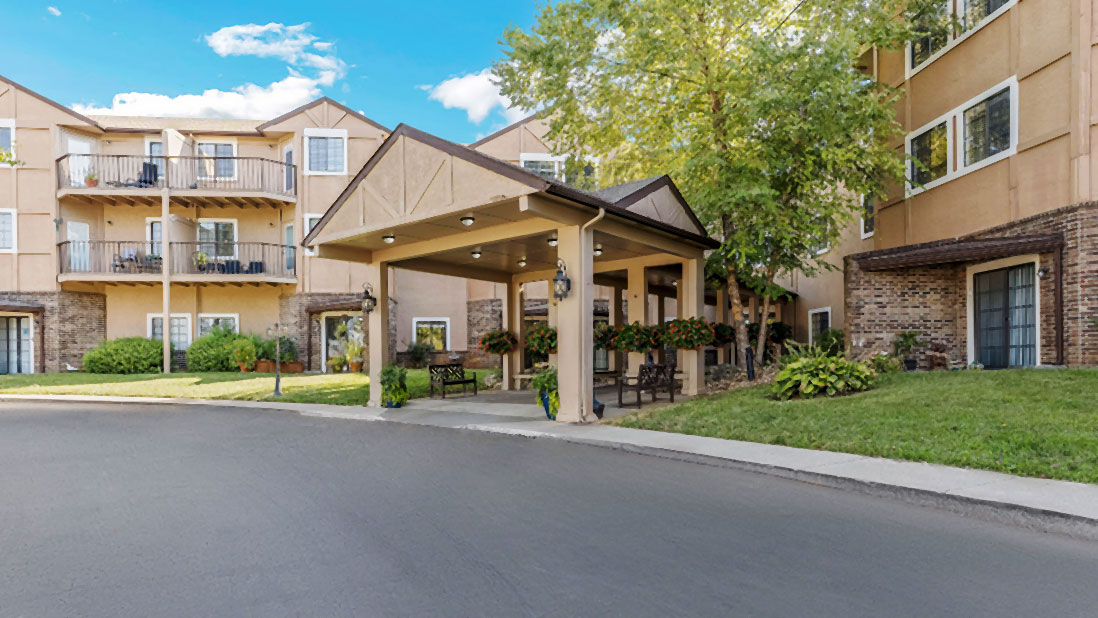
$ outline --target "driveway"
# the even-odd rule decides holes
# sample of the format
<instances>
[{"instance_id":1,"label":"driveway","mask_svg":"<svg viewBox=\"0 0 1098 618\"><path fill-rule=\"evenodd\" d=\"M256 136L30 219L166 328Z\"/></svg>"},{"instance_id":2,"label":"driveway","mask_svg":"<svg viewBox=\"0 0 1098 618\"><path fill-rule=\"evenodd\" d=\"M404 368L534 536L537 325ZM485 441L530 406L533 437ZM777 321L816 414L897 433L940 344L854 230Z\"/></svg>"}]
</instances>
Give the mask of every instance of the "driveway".
<instances>
[{"instance_id":1,"label":"driveway","mask_svg":"<svg viewBox=\"0 0 1098 618\"><path fill-rule=\"evenodd\" d=\"M759 475L574 444L387 423L311 418L290 413L235 408L12 403L0 405L0 616L66 617L321 616L1091 616L1098 603L1098 544L989 524L934 510Z\"/></svg>"}]
</instances>

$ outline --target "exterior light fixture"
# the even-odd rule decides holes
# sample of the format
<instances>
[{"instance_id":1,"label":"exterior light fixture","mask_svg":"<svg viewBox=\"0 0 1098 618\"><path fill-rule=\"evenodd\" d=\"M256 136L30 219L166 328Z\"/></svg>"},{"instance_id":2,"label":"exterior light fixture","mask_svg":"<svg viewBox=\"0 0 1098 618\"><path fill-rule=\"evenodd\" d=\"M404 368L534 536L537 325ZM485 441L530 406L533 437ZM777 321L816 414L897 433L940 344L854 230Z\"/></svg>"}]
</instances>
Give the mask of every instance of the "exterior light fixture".
<instances>
[{"instance_id":1,"label":"exterior light fixture","mask_svg":"<svg viewBox=\"0 0 1098 618\"><path fill-rule=\"evenodd\" d=\"M373 293L373 289L371 284L367 283L364 286L364 290L361 302L361 307L363 315L369 315L376 308L377 300Z\"/></svg>"},{"instance_id":2,"label":"exterior light fixture","mask_svg":"<svg viewBox=\"0 0 1098 618\"><path fill-rule=\"evenodd\" d=\"M672 286L674 287L678 287L678 280L673 280L672 282Z\"/></svg>"},{"instance_id":3,"label":"exterior light fixture","mask_svg":"<svg viewBox=\"0 0 1098 618\"><path fill-rule=\"evenodd\" d=\"M556 247L558 243L558 240L556 236L554 236L549 238L547 242L550 247Z\"/></svg>"},{"instance_id":4,"label":"exterior light fixture","mask_svg":"<svg viewBox=\"0 0 1098 618\"><path fill-rule=\"evenodd\" d=\"M475 249L471 252L471 256L475 259L479 259L482 255L481 249L477 248L479 249Z\"/></svg>"},{"instance_id":5,"label":"exterior light fixture","mask_svg":"<svg viewBox=\"0 0 1098 618\"><path fill-rule=\"evenodd\" d=\"M1043 268L1038 269L1036 273L1038 278L1044 279L1049 273L1051 271L1046 267L1041 267Z\"/></svg>"},{"instance_id":6,"label":"exterior light fixture","mask_svg":"<svg viewBox=\"0 0 1098 618\"><path fill-rule=\"evenodd\" d=\"M276 376L274 389L272 397L282 397L281 384L280 385L281 378L281 339L288 334L288 328L282 324L277 322L266 329L267 334L269 337L273 336L276 344L275 357Z\"/></svg>"},{"instance_id":7,"label":"exterior light fixture","mask_svg":"<svg viewBox=\"0 0 1098 618\"><path fill-rule=\"evenodd\" d=\"M558 258L557 265L557 272L553 280L553 296L559 301L567 297L570 291L571 286L571 282L566 273L566 265L563 260Z\"/></svg>"},{"instance_id":8,"label":"exterior light fixture","mask_svg":"<svg viewBox=\"0 0 1098 618\"><path fill-rule=\"evenodd\" d=\"M393 244L395 241L395 236L391 234L387 234L389 235L384 235L382 238L383 242L387 244Z\"/></svg>"},{"instance_id":9,"label":"exterior light fixture","mask_svg":"<svg viewBox=\"0 0 1098 618\"><path fill-rule=\"evenodd\" d=\"M476 219L471 215L467 215L460 218L461 223L465 226L469 227L473 225Z\"/></svg>"},{"instance_id":10,"label":"exterior light fixture","mask_svg":"<svg viewBox=\"0 0 1098 618\"><path fill-rule=\"evenodd\" d=\"M602 255L603 251L601 243L597 244L596 244L594 248L593 255L597 257Z\"/></svg>"},{"instance_id":11,"label":"exterior light fixture","mask_svg":"<svg viewBox=\"0 0 1098 618\"><path fill-rule=\"evenodd\" d=\"M527 261L525 257L523 257L519 259L517 263L520 268L525 268L527 265Z\"/></svg>"}]
</instances>

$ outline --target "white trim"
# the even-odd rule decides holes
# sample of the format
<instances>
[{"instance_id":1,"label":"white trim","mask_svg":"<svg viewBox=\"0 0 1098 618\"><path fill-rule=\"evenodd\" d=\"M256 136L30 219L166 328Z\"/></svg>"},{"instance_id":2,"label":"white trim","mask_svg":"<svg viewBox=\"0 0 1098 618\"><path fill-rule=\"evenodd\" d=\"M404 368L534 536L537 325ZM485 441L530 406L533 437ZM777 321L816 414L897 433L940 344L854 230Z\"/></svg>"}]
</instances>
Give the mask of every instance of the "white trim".
<instances>
[{"instance_id":1,"label":"white trim","mask_svg":"<svg viewBox=\"0 0 1098 618\"><path fill-rule=\"evenodd\" d=\"M999 83L919 128L908 133L905 139L905 155L910 156L912 140L941 124L946 124L947 154L946 174L921 186L913 184L914 162L909 160L907 164L906 179L906 197L910 198L945 183L1003 160L1017 153L1019 130L1019 93L1017 77L1012 76ZM1010 148L967 166L964 161L963 142L958 149L955 146L960 136L962 143L965 130L964 121L964 112L973 106L1004 90L1009 88L1010 108ZM954 150L961 161L956 161Z\"/></svg>"},{"instance_id":2,"label":"white trim","mask_svg":"<svg viewBox=\"0 0 1098 618\"><path fill-rule=\"evenodd\" d=\"M231 177L217 176L216 161L216 157L214 160L214 176L203 176L198 173L195 174L196 180L215 181L237 181L239 176L239 170L238 143L236 137L220 137L204 138L201 136L194 136L194 155L198 160L206 156L200 152L200 146L205 144L214 145L230 145L232 149L232 154L230 155L233 160L233 174Z\"/></svg>"},{"instance_id":3,"label":"white trim","mask_svg":"<svg viewBox=\"0 0 1098 618\"><path fill-rule=\"evenodd\" d=\"M0 214L10 214L11 218L12 244L11 248L4 248L0 247L0 254L14 254L18 253L18 211L14 208L0 208Z\"/></svg>"},{"instance_id":4,"label":"white trim","mask_svg":"<svg viewBox=\"0 0 1098 618\"><path fill-rule=\"evenodd\" d=\"M319 221L324 216L320 214L307 213L303 215L303 237L308 235L312 229L309 224L310 221ZM317 251L314 245L313 247L305 247L305 255L311 257L317 255Z\"/></svg>"},{"instance_id":5,"label":"white trim","mask_svg":"<svg viewBox=\"0 0 1098 618\"><path fill-rule=\"evenodd\" d=\"M974 285L974 276L980 273L1033 263L1035 271L1034 285L1035 289L1035 339L1036 347L1035 360L1036 366L1040 366L1042 349L1041 334L1041 277L1037 274L1040 269L1040 256L1036 254L1026 254L973 265L966 268L967 356L969 365L976 361L975 346Z\"/></svg>"},{"instance_id":6,"label":"white trim","mask_svg":"<svg viewBox=\"0 0 1098 618\"><path fill-rule=\"evenodd\" d=\"M10 129L11 137L11 147L10 152L14 157L16 153L16 127L14 118L0 118L0 128L6 128ZM11 168L10 164L4 163L0 165L0 169L5 168Z\"/></svg>"},{"instance_id":7,"label":"white trim","mask_svg":"<svg viewBox=\"0 0 1098 618\"><path fill-rule=\"evenodd\" d=\"M1008 0L1003 6L986 16L979 22L971 27L966 28L959 34L951 31L947 44L913 69L911 65L912 55L912 43L908 43L905 47L904 63L905 67L905 79L909 79L931 64L939 58L970 37L989 23L1008 11L1017 4L1018 0ZM950 9L950 15L957 15L959 19L963 20L965 13L965 6L966 0L957 0L956 7Z\"/></svg>"},{"instance_id":8,"label":"white trim","mask_svg":"<svg viewBox=\"0 0 1098 618\"><path fill-rule=\"evenodd\" d=\"M238 334L240 333L240 319L238 313L198 313L196 317L196 326L195 337L201 337L201 325L200 323L203 318L233 318L235 326L234 332Z\"/></svg>"},{"instance_id":9,"label":"white trim","mask_svg":"<svg viewBox=\"0 0 1098 618\"><path fill-rule=\"evenodd\" d=\"M450 319L449 317L412 317L412 331L413 343L417 342L417 324L420 322L444 322L446 325L446 344L445 351L452 351L451 340L452 331Z\"/></svg>"},{"instance_id":10,"label":"white trim","mask_svg":"<svg viewBox=\"0 0 1098 618\"><path fill-rule=\"evenodd\" d=\"M35 335L36 319L34 314L14 312L0 312L0 318L14 317L21 318L28 318L30 326L29 340L30 350L30 371L25 373L19 372L14 374L10 371L6 374L0 374L1 375L27 375L37 373L36 368L36 339Z\"/></svg>"},{"instance_id":11,"label":"white trim","mask_svg":"<svg viewBox=\"0 0 1098 618\"><path fill-rule=\"evenodd\" d=\"M169 322L163 325L163 334L170 341L171 334L170 331L170 320L177 318L186 318L187 324L187 333L188 335L187 348L194 342L194 327L191 314L187 313L171 313L169 316ZM163 313L147 313L147 323L146 338L152 339L152 324L154 318L163 318Z\"/></svg>"},{"instance_id":12,"label":"white trim","mask_svg":"<svg viewBox=\"0 0 1098 618\"><path fill-rule=\"evenodd\" d=\"M286 163L286 154L289 153L293 160L297 158L293 140L292 139L286 141L282 148L282 162L284 166ZM285 169L283 169L283 190L288 191L293 190L294 186L287 186L285 175ZM296 185L297 181L296 174L291 174L291 181ZM292 164L296 166L298 161L294 160Z\"/></svg>"},{"instance_id":13,"label":"white trim","mask_svg":"<svg viewBox=\"0 0 1098 618\"><path fill-rule=\"evenodd\" d=\"M861 209L862 214L859 217L859 234L861 239L863 240L871 238L875 235L876 223L876 198L869 198L872 200L874 213L874 226L873 230L867 233L865 231L865 224L866 220L865 215L866 210L865 207L865 201L867 196L862 196Z\"/></svg>"},{"instance_id":14,"label":"white trim","mask_svg":"<svg viewBox=\"0 0 1098 618\"><path fill-rule=\"evenodd\" d=\"M239 224L237 219L233 218L199 218L196 220L195 235L195 241L199 243L204 243L208 241L201 241L199 234L199 229L202 223L232 223L234 232L233 243L233 252L231 256L206 256L210 260L217 260L238 259L239 229ZM216 240L211 243L217 244Z\"/></svg>"},{"instance_id":15,"label":"white trim","mask_svg":"<svg viewBox=\"0 0 1098 618\"><path fill-rule=\"evenodd\" d=\"M302 158L304 165L303 171L305 176L345 176L349 167L348 154L348 131L344 129L304 128L303 150L304 152ZM343 170L337 171L314 171L310 169L309 160L309 139L312 137L327 137L342 138L343 150Z\"/></svg>"},{"instance_id":16,"label":"white trim","mask_svg":"<svg viewBox=\"0 0 1098 618\"><path fill-rule=\"evenodd\" d=\"M563 180L563 165L566 159L566 155L554 155L546 153L520 153L519 160L519 166L526 170L525 163L529 161L536 162L554 162L554 177L559 180Z\"/></svg>"},{"instance_id":17,"label":"white trim","mask_svg":"<svg viewBox=\"0 0 1098 618\"><path fill-rule=\"evenodd\" d=\"M827 313L828 317L828 328L832 328L832 311L830 306L810 310L808 313L808 334L809 346L814 345L814 338L812 324L812 315L819 313Z\"/></svg>"}]
</instances>

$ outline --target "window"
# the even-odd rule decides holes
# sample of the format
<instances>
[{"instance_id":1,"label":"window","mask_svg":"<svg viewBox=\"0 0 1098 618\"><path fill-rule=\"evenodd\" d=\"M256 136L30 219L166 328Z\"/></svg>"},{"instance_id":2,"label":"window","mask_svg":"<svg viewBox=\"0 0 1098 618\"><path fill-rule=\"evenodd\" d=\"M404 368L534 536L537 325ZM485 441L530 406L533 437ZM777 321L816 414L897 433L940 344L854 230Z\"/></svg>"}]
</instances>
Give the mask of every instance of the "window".
<instances>
[{"instance_id":1,"label":"window","mask_svg":"<svg viewBox=\"0 0 1098 618\"><path fill-rule=\"evenodd\" d=\"M17 250L17 215L15 209L0 209L0 253L15 253Z\"/></svg>"},{"instance_id":2,"label":"window","mask_svg":"<svg viewBox=\"0 0 1098 618\"><path fill-rule=\"evenodd\" d=\"M34 373L33 361L34 357L34 319L30 316L8 315L0 315L0 374L25 374Z\"/></svg>"},{"instance_id":3,"label":"window","mask_svg":"<svg viewBox=\"0 0 1098 618\"><path fill-rule=\"evenodd\" d=\"M426 343L436 351L450 350L450 332L449 330L450 322L449 318L413 318L413 327L414 341L418 343Z\"/></svg>"},{"instance_id":4,"label":"window","mask_svg":"<svg viewBox=\"0 0 1098 618\"><path fill-rule=\"evenodd\" d=\"M164 145L162 141L156 141L146 138L146 149L147 161L156 165L158 178L163 178L167 167L167 161L164 155Z\"/></svg>"},{"instance_id":5,"label":"window","mask_svg":"<svg viewBox=\"0 0 1098 618\"><path fill-rule=\"evenodd\" d=\"M862 200L861 233L861 238L865 239L873 236L875 231L875 201L872 195L865 195Z\"/></svg>"},{"instance_id":6,"label":"window","mask_svg":"<svg viewBox=\"0 0 1098 618\"><path fill-rule=\"evenodd\" d=\"M285 268L292 273L295 268L294 226L290 224L285 226L284 231L284 252Z\"/></svg>"},{"instance_id":7,"label":"window","mask_svg":"<svg viewBox=\"0 0 1098 618\"><path fill-rule=\"evenodd\" d=\"M910 142L910 153L913 159L911 163L911 178L916 185L925 185L948 174L948 126L946 122L942 122L912 138Z\"/></svg>"},{"instance_id":8,"label":"window","mask_svg":"<svg viewBox=\"0 0 1098 618\"><path fill-rule=\"evenodd\" d=\"M1008 87L964 111L963 119L965 140L965 165L968 166L1003 152L1008 151L1011 147L1011 106L1010 91Z\"/></svg>"},{"instance_id":9,"label":"window","mask_svg":"<svg viewBox=\"0 0 1098 618\"><path fill-rule=\"evenodd\" d=\"M231 143L210 143L198 143L196 150L198 156L203 159L199 163L198 178L204 180L235 180L236 175L235 168L235 145Z\"/></svg>"},{"instance_id":10,"label":"window","mask_svg":"<svg viewBox=\"0 0 1098 618\"><path fill-rule=\"evenodd\" d=\"M171 314L169 340L176 350L184 350L188 348L191 342L191 314ZM159 341L163 341L163 319L162 314L147 314L147 326L148 338Z\"/></svg>"},{"instance_id":11,"label":"window","mask_svg":"<svg viewBox=\"0 0 1098 618\"><path fill-rule=\"evenodd\" d=\"M14 119L0 118L0 151L14 153L14 148L15 138L14 134L15 130ZM0 166L7 166L7 164L0 164Z\"/></svg>"},{"instance_id":12,"label":"window","mask_svg":"<svg viewBox=\"0 0 1098 618\"><path fill-rule=\"evenodd\" d=\"M218 327L239 333L239 319L237 314L198 314L198 337L204 336L210 333L214 328Z\"/></svg>"},{"instance_id":13,"label":"window","mask_svg":"<svg viewBox=\"0 0 1098 618\"><path fill-rule=\"evenodd\" d=\"M150 218L146 218L146 240L147 242L146 251L147 255L158 256L162 255L161 251L162 243L162 223L159 218Z\"/></svg>"},{"instance_id":14,"label":"window","mask_svg":"<svg viewBox=\"0 0 1098 618\"><path fill-rule=\"evenodd\" d=\"M957 0L953 2L941 2L936 12L927 14L920 22L920 36L907 45L907 58L906 73L909 78L941 56L1014 6L1018 0ZM960 27L954 28L955 23Z\"/></svg>"},{"instance_id":15,"label":"window","mask_svg":"<svg viewBox=\"0 0 1098 618\"><path fill-rule=\"evenodd\" d=\"M910 61L910 67L913 69L925 63L936 53L944 49L949 42L950 36L949 11L947 5L940 5L937 12L926 16L919 25L919 29L922 35L911 42Z\"/></svg>"},{"instance_id":16,"label":"window","mask_svg":"<svg viewBox=\"0 0 1098 618\"><path fill-rule=\"evenodd\" d=\"M998 10L1007 4L1007 0L959 0L959 6L963 6L962 13L962 25L967 29L972 27L978 24L990 15L994 14Z\"/></svg>"},{"instance_id":17,"label":"window","mask_svg":"<svg viewBox=\"0 0 1098 618\"><path fill-rule=\"evenodd\" d=\"M347 147L347 134L346 130L322 129L305 129L305 139L306 173L312 175L341 175L346 173Z\"/></svg>"},{"instance_id":18,"label":"window","mask_svg":"<svg viewBox=\"0 0 1098 618\"><path fill-rule=\"evenodd\" d=\"M199 244L198 251L205 254L211 258L236 258L237 229L236 220L232 219L198 219L198 238Z\"/></svg>"},{"instance_id":19,"label":"window","mask_svg":"<svg viewBox=\"0 0 1098 618\"><path fill-rule=\"evenodd\" d=\"M304 232L303 236L308 236L318 224L322 217L320 214L304 214ZM316 248L306 248L305 254L308 256L316 256Z\"/></svg>"},{"instance_id":20,"label":"window","mask_svg":"<svg viewBox=\"0 0 1098 618\"><path fill-rule=\"evenodd\" d=\"M548 180L563 180L564 157L545 154L533 153L521 153L520 158L521 166L526 170L542 177Z\"/></svg>"},{"instance_id":21,"label":"window","mask_svg":"<svg viewBox=\"0 0 1098 618\"><path fill-rule=\"evenodd\" d=\"M292 143L288 143L284 148L283 154L285 167L284 172L285 176L284 181L284 188L287 192L294 190L294 166L293 147Z\"/></svg>"},{"instance_id":22,"label":"window","mask_svg":"<svg viewBox=\"0 0 1098 618\"><path fill-rule=\"evenodd\" d=\"M810 327L809 336L809 344L813 345L823 332L827 330L831 327L831 307L826 307L809 311L809 323Z\"/></svg>"}]
</instances>

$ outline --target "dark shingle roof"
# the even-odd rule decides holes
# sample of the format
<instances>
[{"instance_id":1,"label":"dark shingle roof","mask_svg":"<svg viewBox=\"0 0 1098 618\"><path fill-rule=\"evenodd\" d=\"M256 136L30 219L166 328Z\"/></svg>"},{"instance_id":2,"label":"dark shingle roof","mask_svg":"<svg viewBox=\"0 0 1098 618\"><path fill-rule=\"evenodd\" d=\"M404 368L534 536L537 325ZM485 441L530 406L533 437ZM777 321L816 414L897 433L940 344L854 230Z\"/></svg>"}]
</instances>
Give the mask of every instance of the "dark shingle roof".
<instances>
[{"instance_id":1,"label":"dark shingle roof","mask_svg":"<svg viewBox=\"0 0 1098 618\"><path fill-rule=\"evenodd\" d=\"M661 179L663 176L654 176L647 178L629 182L595 191L594 195L608 202L615 203L653 183Z\"/></svg>"}]
</instances>

